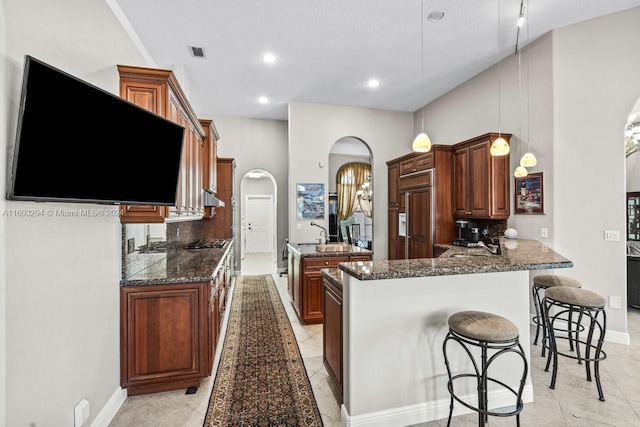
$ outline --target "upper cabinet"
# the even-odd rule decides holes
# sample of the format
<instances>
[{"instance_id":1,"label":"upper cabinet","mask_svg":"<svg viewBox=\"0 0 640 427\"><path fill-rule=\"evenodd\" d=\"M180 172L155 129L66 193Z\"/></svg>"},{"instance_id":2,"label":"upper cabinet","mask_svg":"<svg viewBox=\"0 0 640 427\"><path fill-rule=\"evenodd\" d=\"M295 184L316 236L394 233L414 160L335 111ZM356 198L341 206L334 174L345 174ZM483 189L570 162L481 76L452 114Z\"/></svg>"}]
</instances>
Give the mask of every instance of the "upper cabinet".
<instances>
[{"instance_id":1,"label":"upper cabinet","mask_svg":"<svg viewBox=\"0 0 640 427\"><path fill-rule=\"evenodd\" d=\"M184 127L185 131L179 181L176 196L176 205L172 207L158 206L121 206L121 223L146 223L163 222L168 216L202 216L204 212L204 189L211 187L211 176L207 168L212 168L209 146L212 134L217 143L218 136L212 123L208 124L207 133L195 114L172 71L139 67L122 66L118 65L120 79L120 97Z\"/></svg>"},{"instance_id":2,"label":"upper cabinet","mask_svg":"<svg viewBox=\"0 0 640 427\"><path fill-rule=\"evenodd\" d=\"M510 215L509 170L510 156L490 156L490 150L491 144L500 135L497 133L488 133L460 143L453 146L453 217L461 218L507 219ZM501 133L500 136L509 142L511 134Z\"/></svg>"},{"instance_id":3,"label":"upper cabinet","mask_svg":"<svg viewBox=\"0 0 640 427\"><path fill-rule=\"evenodd\" d=\"M204 155L203 160L203 169L204 173L203 178L203 185L204 189L214 194L217 192L217 143L219 139L219 136L212 120L204 119L200 119L200 122L205 132Z\"/></svg>"}]
</instances>

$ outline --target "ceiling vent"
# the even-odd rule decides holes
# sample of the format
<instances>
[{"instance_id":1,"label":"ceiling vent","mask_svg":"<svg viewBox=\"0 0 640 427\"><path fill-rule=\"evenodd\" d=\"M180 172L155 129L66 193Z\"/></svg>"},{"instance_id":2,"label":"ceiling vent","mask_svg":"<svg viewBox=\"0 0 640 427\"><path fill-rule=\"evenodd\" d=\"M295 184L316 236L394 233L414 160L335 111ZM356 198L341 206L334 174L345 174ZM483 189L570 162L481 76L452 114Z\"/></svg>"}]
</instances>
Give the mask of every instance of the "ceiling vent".
<instances>
[{"instance_id":1,"label":"ceiling vent","mask_svg":"<svg viewBox=\"0 0 640 427\"><path fill-rule=\"evenodd\" d=\"M200 47L190 46L189 47L190 51L193 56L196 57L204 58L205 56L204 49Z\"/></svg>"}]
</instances>

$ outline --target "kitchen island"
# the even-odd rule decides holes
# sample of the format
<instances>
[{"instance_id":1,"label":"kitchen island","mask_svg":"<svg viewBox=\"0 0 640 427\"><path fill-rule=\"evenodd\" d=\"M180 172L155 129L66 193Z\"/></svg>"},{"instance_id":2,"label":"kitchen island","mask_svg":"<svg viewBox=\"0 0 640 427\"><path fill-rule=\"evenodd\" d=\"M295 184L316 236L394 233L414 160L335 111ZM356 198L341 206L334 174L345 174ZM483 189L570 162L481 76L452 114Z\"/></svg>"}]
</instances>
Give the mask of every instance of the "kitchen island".
<instances>
[{"instance_id":1,"label":"kitchen island","mask_svg":"<svg viewBox=\"0 0 640 427\"><path fill-rule=\"evenodd\" d=\"M447 388L447 374L442 351L442 344L448 329L447 319L450 315L460 310L475 310L491 312L509 318L519 329L521 345L528 357L530 344L530 283L529 270L571 268L573 263L538 241L525 239L501 240L501 255L493 255L484 249L439 245L444 251L438 258L344 263L337 265L342 277L334 270L323 270L324 281L334 286L341 285L343 403L341 411L343 425L409 425L448 417L449 395ZM515 358L499 358L492 367L493 375L513 387L519 382L522 366ZM495 408L513 405L513 397L502 390L489 387L489 407ZM468 371L470 365L463 352L451 349L450 362L454 372ZM475 401L476 385L470 383L456 393L471 403ZM532 376L528 375L523 398L525 402L533 401ZM461 405L456 405L454 415L469 412Z\"/></svg>"}]
</instances>

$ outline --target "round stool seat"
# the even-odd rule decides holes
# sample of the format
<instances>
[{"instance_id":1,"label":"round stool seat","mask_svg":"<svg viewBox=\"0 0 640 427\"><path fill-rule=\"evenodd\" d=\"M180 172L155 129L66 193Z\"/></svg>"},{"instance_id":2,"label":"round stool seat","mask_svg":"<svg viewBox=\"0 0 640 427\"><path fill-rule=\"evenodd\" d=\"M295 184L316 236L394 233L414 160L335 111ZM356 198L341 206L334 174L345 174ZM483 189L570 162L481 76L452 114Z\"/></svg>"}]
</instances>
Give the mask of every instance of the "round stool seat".
<instances>
[{"instance_id":1,"label":"round stool seat","mask_svg":"<svg viewBox=\"0 0 640 427\"><path fill-rule=\"evenodd\" d=\"M448 322L449 328L456 333L470 339L481 341L503 341L518 339L519 332L517 326L507 319L498 315L490 313L478 311L464 311L453 314L449 317Z\"/></svg>"},{"instance_id":2,"label":"round stool seat","mask_svg":"<svg viewBox=\"0 0 640 427\"><path fill-rule=\"evenodd\" d=\"M581 283L577 280L573 278L567 276L555 275L543 274L545 275L538 275L533 278L533 283L541 287L546 288L557 287L562 286L576 288L581 288Z\"/></svg>"},{"instance_id":3,"label":"round stool seat","mask_svg":"<svg viewBox=\"0 0 640 427\"><path fill-rule=\"evenodd\" d=\"M606 304L606 299L597 293L584 289L564 287L557 287L546 290L545 296L550 299L557 302L589 308L604 308Z\"/></svg>"}]
</instances>

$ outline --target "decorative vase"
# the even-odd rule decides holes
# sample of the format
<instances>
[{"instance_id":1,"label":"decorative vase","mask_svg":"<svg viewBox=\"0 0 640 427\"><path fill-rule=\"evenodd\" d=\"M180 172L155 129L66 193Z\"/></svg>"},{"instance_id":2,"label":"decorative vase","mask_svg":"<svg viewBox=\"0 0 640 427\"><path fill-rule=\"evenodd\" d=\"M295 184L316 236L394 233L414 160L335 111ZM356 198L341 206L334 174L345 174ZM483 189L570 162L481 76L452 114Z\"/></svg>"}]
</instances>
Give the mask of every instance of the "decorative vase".
<instances>
[{"instance_id":1,"label":"decorative vase","mask_svg":"<svg viewBox=\"0 0 640 427\"><path fill-rule=\"evenodd\" d=\"M518 234L516 229L512 228L507 228L504 233L504 236L508 239L516 239Z\"/></svg>"}]
</instances>

